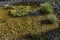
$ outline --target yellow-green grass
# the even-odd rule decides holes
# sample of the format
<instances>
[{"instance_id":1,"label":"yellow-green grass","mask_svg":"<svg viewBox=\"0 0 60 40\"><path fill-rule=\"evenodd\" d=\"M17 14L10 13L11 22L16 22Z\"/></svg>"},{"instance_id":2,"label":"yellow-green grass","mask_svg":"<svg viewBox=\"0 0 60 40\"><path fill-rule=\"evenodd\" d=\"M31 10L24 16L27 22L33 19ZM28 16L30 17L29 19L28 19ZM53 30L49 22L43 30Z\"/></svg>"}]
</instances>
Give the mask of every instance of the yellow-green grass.
<instances>
[{"instance_id":1,"label":"yellow-green grass","mask_svg":"<svg viewBox=\"0 0 60 40\"><path fill-rule=\"evenodd\" d=\"M36 16L29 16L17 18L12 18L8 16L8 11L1 8L0 9L0 20L1 18L0 23L0 36L4 37L5 39L10 40L14 38L14 39L18 37L19 36L31 33L32 34L37 34L43 32L49 31L55 29L59 27L58 22L57 16L53 14L53 13L39 16L38 15ZM44 19L49 19L53 21L55 23L48 25L46 25L40 24L42 20L46 20Z\"/></svg>"},{"instance_id":2,"label":"yellow-green grass","mask_svg":"<svg viewBox=\"0 0 60 40\"><path fill-rule=\"evenodd\" d=\"M40 23L42 20L45 20L46 18L45 16L35 16L35 17L30 17L30 16L24 17L24 18L9 18L9 19L6 19L6 22L5 23L4 22L2 26L0 25L0 27L1 29L0 29L0 32L1 34L0 35L4 35L7 39L9 38L10 40L11 38L15 38L21 35L29 34L30 32L31 34L38 34L39 33L40 34L41 32L46 32L58 28L59 26L58 26L58 23L57 20L56 20L57 18L55 19L56 18L51 16L51 17L49 17L50 21L52 19L53 22L55 23L49 25L44 25L39 23ZM52 15L55 16L55 15ZM51 17L52 17L52 18Z\"/></svg>"}]
</instances>

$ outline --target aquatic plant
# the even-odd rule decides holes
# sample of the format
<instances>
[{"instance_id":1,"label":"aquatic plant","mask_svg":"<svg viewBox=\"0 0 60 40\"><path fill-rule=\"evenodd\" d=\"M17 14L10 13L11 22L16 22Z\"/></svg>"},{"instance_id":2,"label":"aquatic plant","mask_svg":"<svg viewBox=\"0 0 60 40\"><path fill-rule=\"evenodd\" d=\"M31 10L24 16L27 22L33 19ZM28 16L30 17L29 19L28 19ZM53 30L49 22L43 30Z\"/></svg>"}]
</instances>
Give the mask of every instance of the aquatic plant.
<instances>
[{"instance_id":1,"label":"aquatic plant","mask_svg":"<svg viewBox=\"0 0 60 40\"><path fill-rule=\"evenodd\" d=\"M10 14L12 14L14 16L23 16L28 15L29 12L32 11L30 6L25 6L19 5L21 6L18 6L13 9L12 9Z\"/></svg>"}]
</instances>

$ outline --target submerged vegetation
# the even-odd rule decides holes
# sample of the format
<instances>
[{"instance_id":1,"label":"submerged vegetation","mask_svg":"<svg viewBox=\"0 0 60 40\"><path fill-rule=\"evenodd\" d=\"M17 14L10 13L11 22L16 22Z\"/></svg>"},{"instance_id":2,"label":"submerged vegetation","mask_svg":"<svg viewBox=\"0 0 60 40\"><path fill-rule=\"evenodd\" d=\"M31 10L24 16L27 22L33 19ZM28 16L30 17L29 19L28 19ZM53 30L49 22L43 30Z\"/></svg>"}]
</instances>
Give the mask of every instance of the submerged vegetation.
<instances>
[{"instance_id":1,"label":"submerged vegetation","mask_svg":"<svg viewBox=\"0 0 60 40\"><path fill-rule=\"evenodd\" d=\"M13 9L7 10L7 9L4 9L2 8L2 9L0 9L0 14L2 14L0 15L0 19L1 19L0 21L0 35L3 35L1 37L3 36L4 39L6 39L6 40L13 40L14 39L14 40L20 40L21 38L25 40L40 40L41 39L42 40L42 38L40 38L41 33L44 33L44 32L49 31L55 29L59 27L59 24L58 24L58 18L57 18L57 15L55 15L52 8L52 6L48 3L41 4L41 6L37 8L39 10L33 10L33 11L31 10L32 7L31 6L22 6L21 4L20 6L16 6ZM31 16L29 15L29 12L31 12L32 11L35 14L33 11L38 11L38 13L39 13L37 16ZM12 17L17 15L17 16L23 16L23 17L18 17L16 18L16 17ZM8 14L11 14L14 15L11 17ZM28 16L25 17L24 15L28 15ZM39 15L39 14L43 14L43 15ZM23 35L24 37L20 36ZM4 20L1 22L1 20ZM30 13L31 15L32 13ZM38 36L37 34L39 34ZM9 12L11 12L9 13ZM2 18L4 18L2 19ZM37 14L37 13L36 13ZM2 16L1 15L2 15ZM33 35L32 34L33 34ZM36 35L36 36L35 36ZM28 37L28 38L27 38Z\"/></svg>"}]
</instances>

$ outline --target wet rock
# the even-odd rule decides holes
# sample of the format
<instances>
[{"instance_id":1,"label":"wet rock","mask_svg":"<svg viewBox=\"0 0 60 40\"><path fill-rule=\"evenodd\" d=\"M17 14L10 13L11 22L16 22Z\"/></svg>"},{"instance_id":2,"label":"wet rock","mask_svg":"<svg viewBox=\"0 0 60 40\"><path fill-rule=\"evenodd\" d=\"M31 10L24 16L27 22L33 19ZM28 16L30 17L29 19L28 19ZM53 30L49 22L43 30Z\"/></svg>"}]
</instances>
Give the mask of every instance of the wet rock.
<instances>
[{"instance_id":1,"label":"wet rock","mask_svg":"<svg viewBox=\"0 0 60 40\"><path fill-rule=\"evenodd\" d=\"M32 11L34 12L31 12L27 15L31 16L35 16L41 14L37 11Z\"/></svg>"}]
</instances>

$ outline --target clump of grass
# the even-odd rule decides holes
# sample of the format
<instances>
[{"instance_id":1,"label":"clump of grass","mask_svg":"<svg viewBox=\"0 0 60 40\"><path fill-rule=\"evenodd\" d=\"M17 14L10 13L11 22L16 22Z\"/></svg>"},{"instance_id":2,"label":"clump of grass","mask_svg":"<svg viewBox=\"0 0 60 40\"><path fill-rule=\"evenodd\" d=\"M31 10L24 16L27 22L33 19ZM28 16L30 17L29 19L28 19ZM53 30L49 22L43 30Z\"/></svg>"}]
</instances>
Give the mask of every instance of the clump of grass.
<instances>
[{"instance_id":1,"label":"clump of grass","mask_svg":"<svg viewBox=\"0 0 60 40\"><path fill-rule=\"evenodd\" d=\"M49 13L53 12L52 5L49 3L45 3L40 5L42 6L40 7L42 11L42 12L46 13L50 12Z\"/></svg>"}]
</instances>

